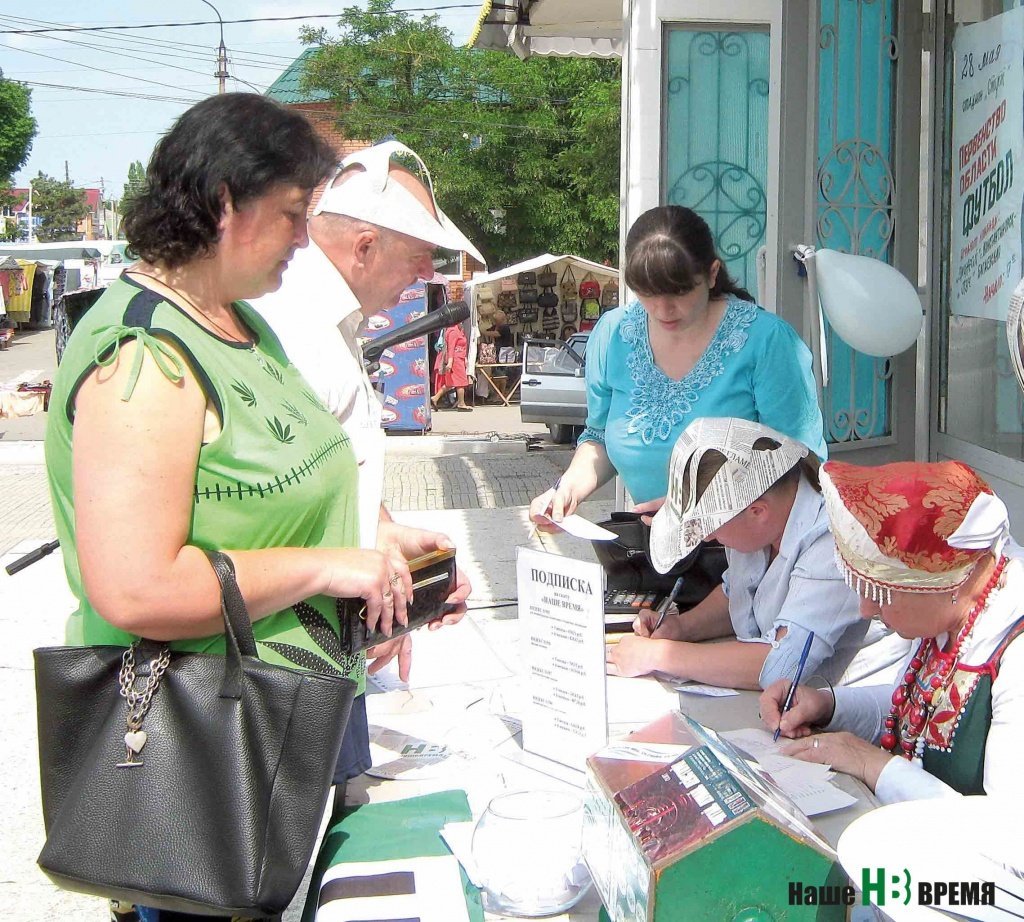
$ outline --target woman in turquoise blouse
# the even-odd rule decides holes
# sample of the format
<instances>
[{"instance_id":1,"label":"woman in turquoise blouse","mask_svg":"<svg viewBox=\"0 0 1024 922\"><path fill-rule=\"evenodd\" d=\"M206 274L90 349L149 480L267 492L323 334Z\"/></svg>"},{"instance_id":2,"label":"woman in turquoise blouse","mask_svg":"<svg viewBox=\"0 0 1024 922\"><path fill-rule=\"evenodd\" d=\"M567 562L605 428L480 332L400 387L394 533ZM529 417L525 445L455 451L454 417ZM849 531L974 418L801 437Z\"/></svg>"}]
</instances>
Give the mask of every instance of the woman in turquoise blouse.
<instances>
[{"instance_id":1,"label":"woman in turquoise blouse","mask_svg":"<svg viewBox=\"0 0 1024 922\"><path fill-rule=\"evenodd\" d=\"M669 455L679 434L694 418L732 416L761 422L811 447L823 460L826 456L822 419L811 372L811 353L788 323L756 305L750 295L732 280L716 253L709 226L692 210L678 206L661 206L645 212L634 224L626 239L624 278L639 300L603 315L592 333L587 348L587 425L570 466L555 489L548 490L531 503L531 517L541 528L551 528L617 472L635 502L644 503L666 496Z\"/></svg>"}]
</instances>

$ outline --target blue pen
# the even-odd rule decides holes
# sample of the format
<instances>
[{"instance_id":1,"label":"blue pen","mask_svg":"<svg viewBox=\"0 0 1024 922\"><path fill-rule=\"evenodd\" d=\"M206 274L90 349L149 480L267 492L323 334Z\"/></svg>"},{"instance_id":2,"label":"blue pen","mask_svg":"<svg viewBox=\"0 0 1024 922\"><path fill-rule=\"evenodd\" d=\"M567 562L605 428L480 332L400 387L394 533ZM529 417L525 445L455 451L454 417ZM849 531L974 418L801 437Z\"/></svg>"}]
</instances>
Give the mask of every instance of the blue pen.
<instances>
[{"instance_id":1,"label":"blue pen","mask_svg":"<svg viewBox=\"0 0 1024 922\"><path fill-rule=\"evenodd\" d=\"M669 608L681 590L685 582L685 577L679 577L676 581L668 595L665 598L657 610L659 616L655 625L651 633L652 635L662 626Z\"/></svg>"},{"instance_id":2,"label":"blue pen","mask_svg":"<svg viewBox=\"0 0 1024 922\"><path fill-rule=\"evenodd\" d=\"M808 633L803 650L800 657L795 678L786 697L780 718L780 725L776 730L773 736L773 742L777 742L781 731L781 716L788 712L792 707L797 687L799 685L808 657L814 637L814 631Z\"/></svg>"}]
</instances>

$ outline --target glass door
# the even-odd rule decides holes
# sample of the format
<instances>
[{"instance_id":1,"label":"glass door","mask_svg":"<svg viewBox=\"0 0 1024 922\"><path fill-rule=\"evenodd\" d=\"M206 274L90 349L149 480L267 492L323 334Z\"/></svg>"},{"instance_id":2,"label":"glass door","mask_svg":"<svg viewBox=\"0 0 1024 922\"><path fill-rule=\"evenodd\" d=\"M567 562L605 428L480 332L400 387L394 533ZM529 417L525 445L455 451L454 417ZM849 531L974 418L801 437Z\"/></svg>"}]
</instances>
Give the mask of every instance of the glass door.
<instances>
[{"instance_id":1,"label":"glass door","mask_svg":"<svg viewBox=\"0 0 1024 922\"><path fill-rule=\"evenodd\" d=\"M936 120L939 127L935 166L937 182L935 213L940 216L935 235L940 242L936 285L934 390L936 397L932 451L934 458L960 458L979 470L1007 503L1018 531L1024 521L1024 404L1010 364L1005 323L1009 298L1021 278L1024 186L1024 9L1016 0L953 0L948 6L939 34L940 78L937 82Z\"/></svg>"}]
</instances>

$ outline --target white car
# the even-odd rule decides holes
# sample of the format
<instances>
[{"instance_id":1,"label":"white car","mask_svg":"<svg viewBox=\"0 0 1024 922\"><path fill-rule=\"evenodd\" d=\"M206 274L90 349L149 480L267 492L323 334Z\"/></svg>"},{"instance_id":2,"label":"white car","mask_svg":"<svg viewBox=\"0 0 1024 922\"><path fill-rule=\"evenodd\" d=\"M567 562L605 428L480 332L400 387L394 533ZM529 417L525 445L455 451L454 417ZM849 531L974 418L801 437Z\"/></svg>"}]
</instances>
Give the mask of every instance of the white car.
<instances>
[{"instance_id":1,"label":"white car","mask_svg":"<svg viewBox=\"0 0 1024 922\"><path fill-rule=\"evenodd\" d=\"M552 441L563 445L577 437L584 427L587 415L585 379L584 375L586 347L589 333L576 333L565 342L546 339L528 339L524 341L520 395L521 418L523 422L539 422L547 425Z\"/></svg>"}]
</instances>

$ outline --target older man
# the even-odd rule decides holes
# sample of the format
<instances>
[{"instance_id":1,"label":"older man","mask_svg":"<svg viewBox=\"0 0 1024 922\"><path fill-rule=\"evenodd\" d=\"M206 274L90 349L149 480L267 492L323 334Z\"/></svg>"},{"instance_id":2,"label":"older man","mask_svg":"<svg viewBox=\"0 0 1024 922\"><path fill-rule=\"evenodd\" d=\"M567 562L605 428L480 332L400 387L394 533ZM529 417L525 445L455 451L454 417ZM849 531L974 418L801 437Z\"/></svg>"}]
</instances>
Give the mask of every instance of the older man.
<instances>
[{"instance_id":1,"label":"older man","mask_svg":"<svg viewBox=\"0 0 1024 922\"><path fill-rule=\"evenodd\" d=\"M343 425L351 440L360 467L359 502L361 544L406 559L452 545L446 535L394 524L382 502L384 447L380 402L364 370L357 336L370 316L397 304L403 291L417 280L433 277L433 253L437 247L467 251L482 261L480 253L436 205L427 169L415 152L397 142L386 142L346 157L325 189L308 223L309 246L296 252L284 274L281 287L253 304L275 330L288 356ZM339 758L335 781L341 782L369 766L366 741L352 738L366 731L365 719L353 719ZM400 676L407 679L411 662L411 643L408 635L370 650L372 674L397 656ZM455 623L461 616L471 586L460 574L456 592L449 600L457 609L444 617L444 623ZM400 154L418 163L426 177L426 184L394 158Z\"/></svg>"}]
</instances>

